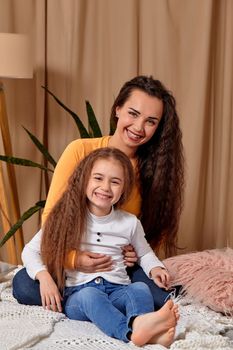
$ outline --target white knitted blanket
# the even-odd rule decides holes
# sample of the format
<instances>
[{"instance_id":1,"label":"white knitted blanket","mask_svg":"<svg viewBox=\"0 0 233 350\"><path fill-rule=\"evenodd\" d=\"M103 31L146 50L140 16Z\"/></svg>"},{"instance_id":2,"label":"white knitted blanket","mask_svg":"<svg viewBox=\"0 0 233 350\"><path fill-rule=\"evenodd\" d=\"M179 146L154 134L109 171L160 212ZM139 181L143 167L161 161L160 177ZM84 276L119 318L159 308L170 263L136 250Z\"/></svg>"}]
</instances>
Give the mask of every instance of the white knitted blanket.
<instances>
[{"instance_id":1,"label":"white knitted blanket","mask_svg":"<svg viewBox=\"0 0 233 350\"><path fill-rule=\"evenodd\" d=\"M139 349L131 343L126 344L118 340L109 337L104 334L92 324L88 322L75 321L67 319L64 314L56 313L44 310L43 307L19 305L13 297L11 287L11 280L0 284L0 350L26 349L41 350L79 350L110 350ZM181 316L177 329L176 341L170 347L171 350L185 349L200 350L212 349L217 350L233 350L233 343L228 337L224 335L227 331L233 330L233 319L212 311L201 305L193 305L187 300L181 298L178 302ZM147 345L142 348L148 350L164 350L165 348L159 345Z\"/></svg>"}]
</instances>

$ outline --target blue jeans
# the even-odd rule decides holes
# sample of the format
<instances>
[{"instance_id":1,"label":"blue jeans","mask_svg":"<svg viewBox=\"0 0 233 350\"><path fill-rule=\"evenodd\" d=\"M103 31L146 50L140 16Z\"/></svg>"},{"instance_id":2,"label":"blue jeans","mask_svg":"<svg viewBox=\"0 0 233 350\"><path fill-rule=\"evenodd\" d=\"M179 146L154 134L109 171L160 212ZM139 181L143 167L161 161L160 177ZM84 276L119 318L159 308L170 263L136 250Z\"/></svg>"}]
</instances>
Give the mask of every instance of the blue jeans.
<instances>
[{"instance_id":1,"label":"blue jeans","mask_svg":"<svg viewBox=\"0 0 233 350\"><path fill-rule=\"evenodd\" d=\"M78 286L65 288L64 301L64 311L67 317L71 319L83 321L90 321L92 322L107 335L127 342L130 340L130 335L132 331L131 325L133 320L136 316L150 312L154 310L153 298L147 285L142 282L138 282L127 285L122 285L111 283L100 277L97 278L85 284Z\"/></svg>"},{"instance_id":2,"label":"blue jeans","mask_svg":"<svg viewBox=\"0 0 233 350\"><path fill-rule=\"evenodd\" d=\"M41 301L40 292L39 282L36 280L32 280L28 275L25 268L23 268L14 276L13 281L13 295L19 303L27 305L42 305ZM158 287L152 280L147 277L142 268L137 265L131 269L127 269L132 282L136 282L140 281L146 283L150 289L154 300L154 309L157 310L163 306L166 301L169 297L169 292L166 291Z\"/></svg>"},{"instance_id":3,"label":"blue jeans","mask_svg":"<svg viewBox=\"0 0 233 350\"><path fill-rule=\"evenodd\" d=\"M132 283L140 281L143 282L149 286L154 302L154 310L156 311L160 309L170 297L170 291L166 291L166 290L159 287L155 284L153 280L148 277L143 270L139 265L135 264L134 267L130 268L127 269L127 272L130 278Z\"/></svg>"},{"instance_id":4,"label":"blue jeans","mask_svg":"<svg viewBox=\"0 0 233 350\"><path fill-rule=\"evenodd\" d=\"M36 305L40 306L42 305L40 293L40 287L39 282L38 280L34 280L30 278L26 271L26 267L17 272L13 279L12 285L14 298L21 304L30 305Z\"/></svg>"}]
</instances>

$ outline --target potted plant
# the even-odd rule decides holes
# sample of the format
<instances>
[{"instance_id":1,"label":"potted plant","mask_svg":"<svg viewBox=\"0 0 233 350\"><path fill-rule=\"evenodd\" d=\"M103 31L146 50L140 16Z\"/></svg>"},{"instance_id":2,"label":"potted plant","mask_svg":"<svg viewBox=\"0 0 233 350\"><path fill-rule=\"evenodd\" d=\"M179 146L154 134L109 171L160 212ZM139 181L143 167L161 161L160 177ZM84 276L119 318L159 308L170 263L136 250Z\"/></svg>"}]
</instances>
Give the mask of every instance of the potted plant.
<instances>
[{"instance_id":1,"label":"potted plant","mask_svg":"<svg viewBox=\"0 0 233 350\"><path fill-rule=\"evenodd\" d=\"M59 99L46 87L42 86L49 95L53 97L58 104L66 111L69 113L74 120L79 132L81 138L101 137L102 135L99 125L92 107L89 101L85 101L86 105L86 109L88 118L88 130L84 125L78 115L71 110ZM41 169L47 175L48 172L53 172L55 167L57 163L49 152L47 148L40 142L38 138L34 135L27 129L23 127L26 132L36 147L41 152L46 163L50 164L51 168L30 160L22 158L15 157L11 155L0 155L0 161L2 161L16 165L34 167ZM24 221L28 220L34 214L42 209L45 205L46 200L41 200L24 212L17 222L13 225L0 241L0 248L6 243L8 239L12 237L19 228L23 225ZM110 126L110 132L112 135L113 129L111 123Z\"/></svg>"}]
</instances>

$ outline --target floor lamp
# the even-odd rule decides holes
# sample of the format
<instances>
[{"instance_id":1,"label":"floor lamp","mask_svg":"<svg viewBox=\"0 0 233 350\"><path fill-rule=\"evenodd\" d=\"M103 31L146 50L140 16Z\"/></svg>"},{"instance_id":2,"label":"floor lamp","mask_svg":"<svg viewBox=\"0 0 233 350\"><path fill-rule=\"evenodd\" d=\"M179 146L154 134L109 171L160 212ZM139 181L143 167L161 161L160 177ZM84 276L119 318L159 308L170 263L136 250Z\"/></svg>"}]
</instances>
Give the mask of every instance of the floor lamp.
<instances>
[{"instance_id":1,"label":"floor lamp","mask_svg":"<svg viewBox=\"0 0 233 350\"><path fill-rule=\"evenodd\" d=\"M33 78L32 58L29 39L27 35L22 34L0 33L0 78ZM14 167L13 165L7 163L7 168L5 173L8 177L9 191L6 191L3 168L0 160L0 202L1 206L0 210L2 227L5 234L8 231L12 223L15 223L20 217L19 203L16 179ZM13 155L7 113L5 96L3 83L0 80L0 124L4 153L7 155ZM6 244L7 254L9 263L18 264L17 251L20 255L24 244L22 231L20 228L16 233Z\"/></svg>"}]
</instances>

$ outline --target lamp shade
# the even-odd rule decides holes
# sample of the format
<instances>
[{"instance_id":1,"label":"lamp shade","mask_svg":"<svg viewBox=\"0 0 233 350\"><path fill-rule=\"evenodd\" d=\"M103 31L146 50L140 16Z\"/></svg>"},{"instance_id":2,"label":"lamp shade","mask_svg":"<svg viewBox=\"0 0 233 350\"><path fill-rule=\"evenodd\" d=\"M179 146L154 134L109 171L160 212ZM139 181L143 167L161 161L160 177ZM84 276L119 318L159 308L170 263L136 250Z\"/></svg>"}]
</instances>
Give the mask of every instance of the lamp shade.
<instances>
[{"instance_id":1,"label":"lamp shade","mask_svg":"<svg viewBox=\"0 0 233 350\"><path fill-rule=\"evenodd\" d=\"M33 76L32 54L31 49L29 38L26 34L1 33L0 33L0 78L32 78Z\"/></svg>"}]
</instances>

